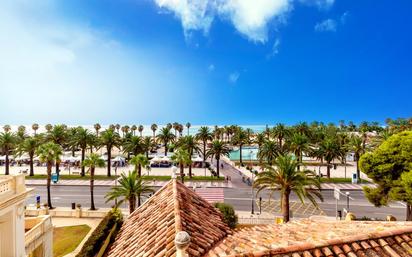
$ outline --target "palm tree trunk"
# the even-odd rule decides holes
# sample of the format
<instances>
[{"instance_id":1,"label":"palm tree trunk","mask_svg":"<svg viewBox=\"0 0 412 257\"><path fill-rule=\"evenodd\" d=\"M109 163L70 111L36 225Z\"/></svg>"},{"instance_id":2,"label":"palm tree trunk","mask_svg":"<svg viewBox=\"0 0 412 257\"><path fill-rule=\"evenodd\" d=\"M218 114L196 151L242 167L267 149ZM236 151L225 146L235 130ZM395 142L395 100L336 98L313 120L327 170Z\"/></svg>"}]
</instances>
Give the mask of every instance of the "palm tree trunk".
<instances>
[{"instance_id":1,"label":"palm tree trunk","mask_svg":"<svg viewBox=\"0 0 412 257\"><path fill-rule=\"evenodd\" d=\"M327 178L330 179L330 161L327 161Z\"/></svg>"},{"instance_id":2,"label":"palm tree trunk","mask_svg":"<svg viewBox=\"0 0 412 257\"><path fill-rule=\"evenodd\" d=\"M205 166L206 160L206 146L207 142L205 141L203 141L203 161Z\"/></svg>"},{"instance_id":3,"label":"palm tree trunk","mask_svg":"<svg viewBox=\"0 0 412 257\"><path fill-rule=\"evenodd\" d=\"M6 154L5 167L5 175L9 175L9 155L8 150L6 150Z\"/></svg>"},{"instance_id":4,"label":"palm tree trunk","mask_svg":"<svg viewBox=\"0 0 412 257\"><path fill-rule=\"evenodd\" d=\"M282 149L282 143L283 139L284 138L280 137L278 138L279 142L280 149Z\"/></svg>"},{"instance_id":5,"label":"palm tree trunk","mask_svg":"<svg viewBox=\"0 0 412 257\"><path fill-rule=\"evenodd\" d=\"M285 190L285 191L282 195L282 209L283 221L286 222L284 223L289 222L290 218L289 201L290 190Z\"/></svg>"},{"instance_id":6,"label":"palm tree trunk","mask_svg":"<svg viewBox=\"0 0 412 257\"><path fill-rule=\"evenodd\" d=\"M180 172L181 182L184 183L184 167L183 163L180 163Z\"/></svg>"},{"instance_id":7,"label":"palm tree trunk","mask_svg":"<svg viewBox=\"0 0 412 257\"><path fill-rule=\"evenodd\" d=\"M49 163L47 165L47 198L48 206L51 210L53 207L52 208L51 198L51 194L50 190L51 184L51 177L52 165L53 164Z\"/></svg>"},{"instance_id":8,"label":"palm tree trunk","mask_svg":"<svg viewBox=\"0 0 412 257\"><path fill-rule=\"evenodd\" d=\"M107 176L110 177L111 177L111 147L109 147L107 148L108 152L108 158L107 163L108 161L107 170Z\"/></svg>"},{"instance_id":9,"label":"palm tree trunk","mask_svg":"<svg viewBox=\"0 0 412 257\"><path fill-rule=\"evenodd\" d=\"M242 145L239 146L240 156L240 165L242 166L243 165L242 158Z\"/></svg>"},{"instance_id":10,"label":"palm tree trunk","mask_svg":"<svg viewBox=\"0 0 412 257\"><path fill-rule=\"evenodd\" d=\"M130 214L135 210L136 200L135 196L131 196L129 200L129 210Z\"/></svg>"},{"instance_id":11,"label":"palm tree trunk","mask_svg":"<svg viewBox=\"0 0 412 257\"><path fill-rule=\"evenodd\" d=\"M217 168L217 176L219 179L220 175L220 158L216 158Z\"/></svg>"},{"instance_id":12,"label":"palm tree trunk","mask_svg":"<svg viewBox=\"0 0 412 257\"><path fill-rule=\"evenodd\" d=\"M94 177L95 169L96 168L92 167L90 169L90 185L91 201L91 208L89 209L93 210L97 209L95 208L94 197Z\"/></svg>"},{"instance_id":13,"label":"palm tree trunk","mask_svg":"<svg viewBox=\"0 0 412 257\"><path fill-rule=\"evenodd\" d=\"M34 176L34 172L33 157L34 157L33 154L30 154L30 164L29 162L30 167L30 171L29 176Z\"/></svg>"},{"instance_id":14,"label":"palm tree trunk","mask_svg":"<svg viewBox=\"0 0 412 257\"><path fill-rule=\"evenodd\" d=\"M167 142L165 142L165 156L167 156L168 149Z\"/></svg>"},{"instance_id":15,"label":"palm tree trunk","mask_svg":"<svg viewBox=\"0 0 412 257\"><path fill-rule=\"evenodd\" d=\"M81 153L81 165L82 163L83 164L85 157L85 148L82 148ZM84 177L85 175L85 167L82 165L81 166L81 176Z\"/></svg>"},{"instance_id":16,"label":"palm tree trunk","mask_svg":"<svg viewBox=\"0 0 412 257\"><path fill-rule=\"evenodd\" d=\"M137 200L138 199L137 207L140 207L141 203L141 196L139 192L138 196Z\"/></svg>"},{"instance_id":17,"label":"palm tree trunk","mask_svg":"<svg viewBox=\"0 0 412 257\"><path fill-rule=\"evenodd\" d=\"M360 183L360 174L359 163L359 159L360 157L356 155L355 157L356 161L356 169L357 179L357 183Z\"/></svg>"},{"instance_id":18,"label":"palm tree trunk","mask_svg":"<svg viewBox=\"0 0 412 257\"><path fill-rule=\"evenodd\" d=\"M406 221L412 221L412 206L411 204L407 204L406 209Z\"/></svg>"},{"instance_id":19,"label":"palm tree trunk","mask_svg":"<svg viewBox=\"0 0 412 257\"><path fill-rule=\"evenodd\" d=\"M59 175L59 164L60 163L56 162L56 166L55 170L57 175Z\"/></svg>"},{"instance_id":20,"label":"palm tree trunk","mask_svg":"<svg viewBox=\"0 0 412 257\"><path fill-rule=\"evenodd\" d=\"M139 179L141 177L141 173L142 167L140 163L138 166L138 175Z\"/></svg>"}]
</instances>

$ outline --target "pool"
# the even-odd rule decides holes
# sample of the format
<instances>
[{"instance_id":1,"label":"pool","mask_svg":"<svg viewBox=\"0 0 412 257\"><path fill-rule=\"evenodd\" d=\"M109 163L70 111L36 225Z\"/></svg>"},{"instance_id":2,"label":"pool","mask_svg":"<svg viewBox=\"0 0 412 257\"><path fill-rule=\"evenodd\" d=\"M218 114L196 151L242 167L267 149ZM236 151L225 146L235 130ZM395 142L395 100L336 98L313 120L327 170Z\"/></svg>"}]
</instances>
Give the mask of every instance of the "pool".
<instances>
[{"instance_id":1,"label":"pool","mask_svg":"<svg viewBox=\"0 0 412 257\"><path fill-rule=\"evenodd\" d=\"M246 162L246 161L253 160L258 160L257 156L258 152L258 148L256 147L242 147L242 160ZM240 159L240 151L239 149L237 150L232 150L229 154L229 156L230 160L235 161L241 160Z\"/></svg>"}]
</instances>

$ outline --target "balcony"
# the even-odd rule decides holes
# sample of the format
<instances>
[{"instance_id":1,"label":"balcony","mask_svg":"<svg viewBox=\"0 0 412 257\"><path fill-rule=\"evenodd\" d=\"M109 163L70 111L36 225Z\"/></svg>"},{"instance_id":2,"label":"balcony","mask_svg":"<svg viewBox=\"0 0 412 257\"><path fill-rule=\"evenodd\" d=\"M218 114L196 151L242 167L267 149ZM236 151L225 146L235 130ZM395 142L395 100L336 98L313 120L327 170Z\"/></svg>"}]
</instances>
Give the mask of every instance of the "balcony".
<instances>
[{"instance_id":1,"label":"balcony","mask_svg":"<svg viewBox=\"0 0 412 257\"><path fill-rule=\"evenodd\" d=\"M52 234L53 229L51 217L48 214L43 216L33 217L29 218L25 218L25 248L26 254L34 253L33 256L45 256L39 253L40 252L44 253L49 251L46 249L51 246Z\"/></svg>"}]
</instances>

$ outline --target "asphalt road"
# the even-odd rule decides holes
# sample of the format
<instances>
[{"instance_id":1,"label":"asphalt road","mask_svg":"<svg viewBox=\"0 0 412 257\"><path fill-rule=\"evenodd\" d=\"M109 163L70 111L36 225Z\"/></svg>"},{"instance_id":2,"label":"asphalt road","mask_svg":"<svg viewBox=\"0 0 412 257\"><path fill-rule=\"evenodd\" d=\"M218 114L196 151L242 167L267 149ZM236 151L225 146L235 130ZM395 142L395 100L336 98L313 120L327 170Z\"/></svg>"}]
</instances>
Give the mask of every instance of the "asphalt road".
<instances>
[{"instance_id":1,"label":"asphalt road","mask_svg":"<svg viewBox=\"0 0 412 257\"><path fill-rule=\"evenodd\" d=\"M403 220L406 212L405 207L399 203L394 203L387 207L377 208L370 204L364 196L362 191L351 191L350 196L354 199L350 201L349 209L356 214L357 218L365 216L372 218L384 219L389 214L393 215L399 220ZM70 207L72 202L79 203L86 208L90 206L90 194L89 187L85 186L52 186L51 190L52 198L52 202L55 207ZM233 188L224 190L225 202L233 205L236 210L243 211L251 211L251 199L252 193L250 188ZM333 191L327 190L322 192L324 199L319 205L326 215L331 216L335 216L336 205L336 201L333 196ZM113 202L106 203L104 197L109 188L106 186L96 186L94 191L95 199L95 203L98 208L112 206ZM46 186L35 187L34 194L27 199L27 204L35 204L35 195L40 195L42 204L47 201ZM346 208L346 196L341 196L338 209ZM269 199L269 195L266 191L260 195L263 200ZM291 195L291 202L300 202L295 195ZM296 217L308 216L308 214L300 213L295 213ZM279 195L275 193L271 199L279 200ZM255 205L255 211L258 212L259 207ZM125 204L123 207L128 208Z\"/></svg>"}]
</instances>

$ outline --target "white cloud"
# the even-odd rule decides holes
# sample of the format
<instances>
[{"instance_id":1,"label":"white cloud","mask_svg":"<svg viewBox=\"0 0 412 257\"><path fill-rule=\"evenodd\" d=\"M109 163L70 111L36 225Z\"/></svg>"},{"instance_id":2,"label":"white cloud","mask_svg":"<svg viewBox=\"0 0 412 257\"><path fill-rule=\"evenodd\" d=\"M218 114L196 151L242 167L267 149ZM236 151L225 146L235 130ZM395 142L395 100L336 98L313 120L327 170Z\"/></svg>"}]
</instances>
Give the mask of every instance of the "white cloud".
<instances>
[{"instance_id":1,"label":"white cloud","mask_svg":"<svg viewBox=\"0 0 412 257\"><path fill-rule=\"evenodd\" d=\"M340 20L340 21L342 25L346 24L347 19L349 15L349 13L350 12L346 11L341 15Z\"/></svg>"},{"instance_id":2,"label":"white cloud","mask_svg":"<svg viewBox=\"0 0 412 257\"><path fill-rule=\"evenodd\" d=\"M215 68L214 64L210 64L208 67L208 71L210 71L211 72L215 70Z\"/></svg>"},{"instance_id":3,"label":"white cloud","mask_svg":"<svg viewBox=\"0 0 412 257\"><path fill-rule=\"evenodd\" d=\"M320 22L315 25L314 30L320 32L325 32L329 31L334 32L337 30L337 25L335 20L331 19L327 19L325 20Z\"/></svg>"},{"instance_id":4,"label":"white cloud","mask_svg":"<svg viewBox=\"0 0 412 257\"><path fill-rule=\"evenodd\" d=\"M235 71L230 74L229 75L229 82L234 84L235 83L237 82L240 76L240 73L237 71Z\"/></svg>"},{"instance_id":5,"label":"white cloud","mask_svg":"<svg viewBox=\"0 0 412 257\"><path fill-rule=\"evenodd\" d=\"M267 55L268 60L269 59L275 56L279 53L280 41L280 40L281 39L277 38L274 43L272 47L272 49L271 53Z\"/></svg>"},{"instance_id":6,"label":"white cloud","mask_svg":"<svg viewBox=\"0 0 412 257\"><path fill-rule=\"evenodd\" d=\"M217 16L224 20L229 20L234 26L238 32L247 37L251 41L264 43L267 41L270 24L275 25L284 22L286 14L293 8L292 4L293 0L153 0L159 7L173 12L181 21L186 37L190 35L190 31L195 30L201 30L207 33L210 28L214 18Z\"/></svg>"},{"instance_id":7,"label":"white cloud","mask_svg":"<svg viewBox=\"0 0 412 257\"><path fill-rule=\"evenodd\" d=\"M335 0L300 0L301 3L309 5L314 5L321 9L327 9L334 5Z\"/></svg>"}]
</instances>

